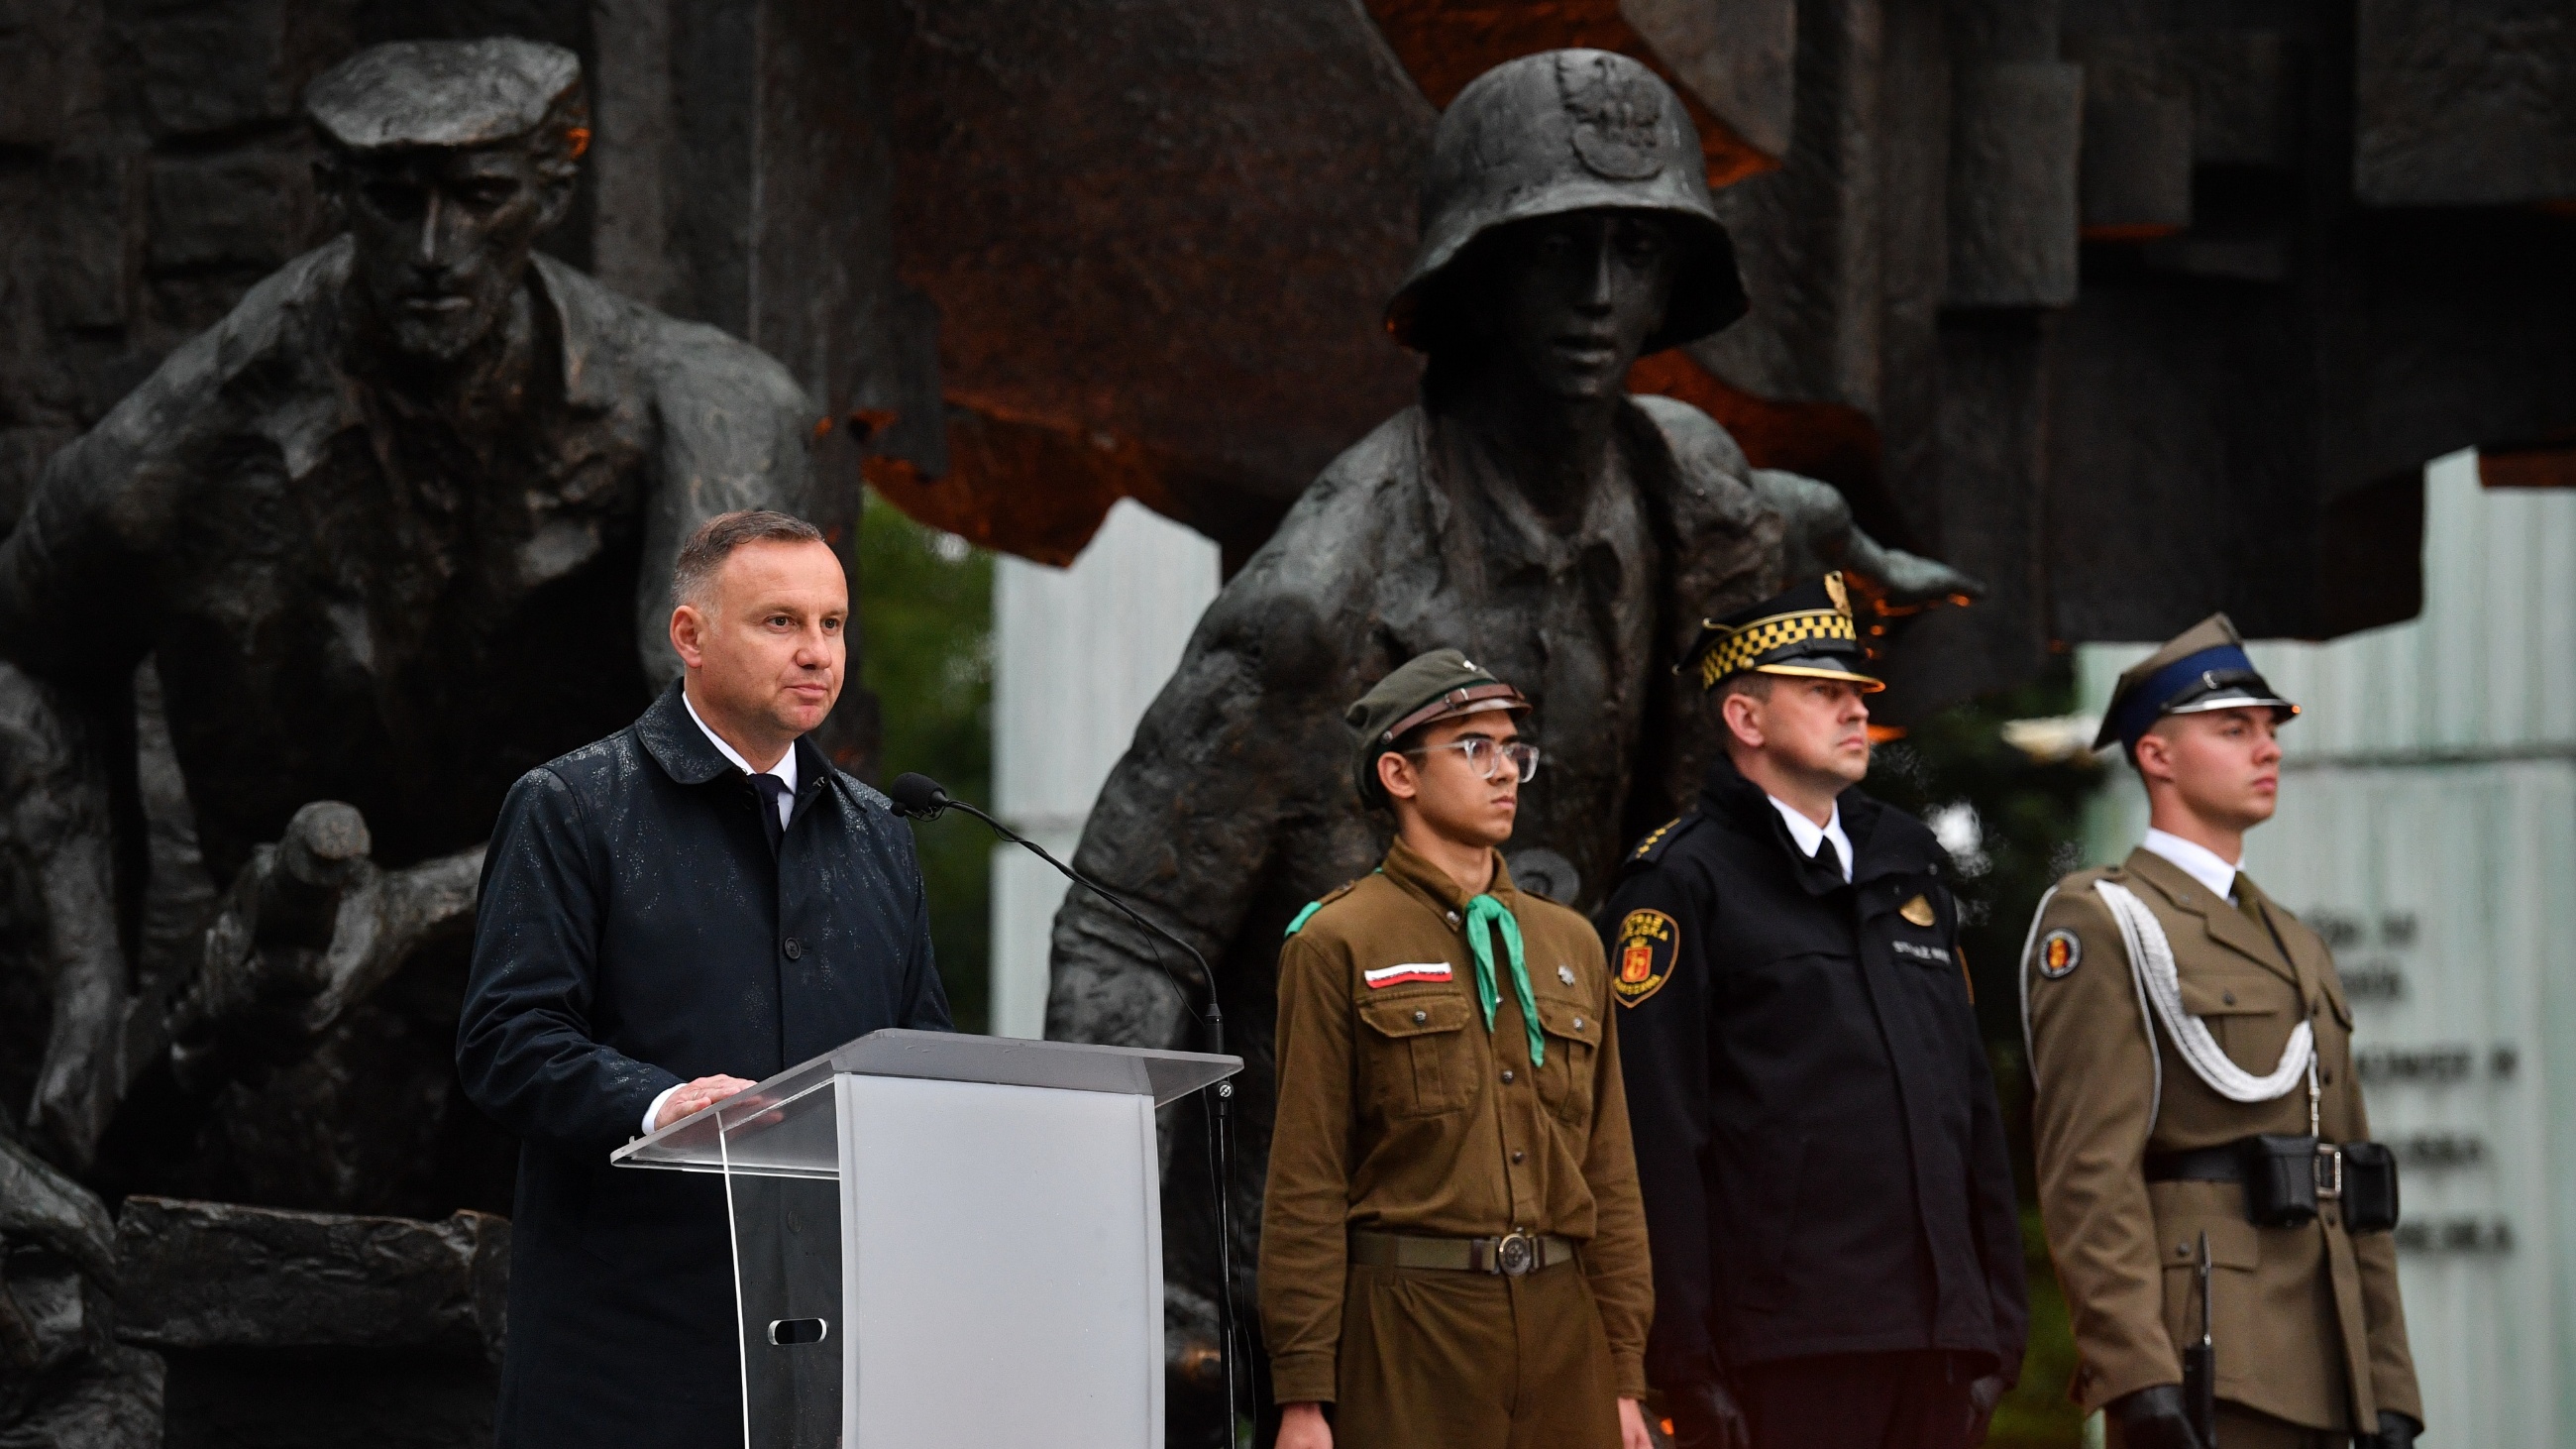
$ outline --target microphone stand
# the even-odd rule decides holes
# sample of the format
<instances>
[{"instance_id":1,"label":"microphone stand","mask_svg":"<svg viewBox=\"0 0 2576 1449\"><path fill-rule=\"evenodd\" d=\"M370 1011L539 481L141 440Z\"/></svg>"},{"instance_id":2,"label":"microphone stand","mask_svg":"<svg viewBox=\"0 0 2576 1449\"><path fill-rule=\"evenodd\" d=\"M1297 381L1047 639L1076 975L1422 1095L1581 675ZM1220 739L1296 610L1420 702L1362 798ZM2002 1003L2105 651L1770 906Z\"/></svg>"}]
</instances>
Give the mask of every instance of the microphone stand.
<instances>
[{"instance_id":1,"label":"microphone stand","mask_svg":"<svg viewBox=\"0 0 2576 1449\"><path fill-rule=\"evenodd\" d=\"M1191 1007L1191 996L1154 946L1156 964L1180 996L1184 1007L1206 1029L1211 1053L1224 1055L1225 1043L1222 1012L1211 971L1203 955L1186 940L1143 917L1116 894L1074 870L1037 843L1022 836L982 809L953 797L927 777L908 775L898 778L895 809L901 814L933 821L948 809L960 810L985 824L1000 838L1028 850L1072 882L1091 892L1147 933L1178 946L1196 962L1205 991L1204 1011ZM1231 1187L1234 1180L1233 1082L1221 1080L1209 1091L1210 1153L1219 1248L1220 1283L1217 1303L1226 1410L1226 1444L1235 1442L1234 1418L1239 1406L1236 1371L1239 1328L1232 1279ZM927 792L903 791L909 780L920 780Z\"/></svg>"}]
</instances>

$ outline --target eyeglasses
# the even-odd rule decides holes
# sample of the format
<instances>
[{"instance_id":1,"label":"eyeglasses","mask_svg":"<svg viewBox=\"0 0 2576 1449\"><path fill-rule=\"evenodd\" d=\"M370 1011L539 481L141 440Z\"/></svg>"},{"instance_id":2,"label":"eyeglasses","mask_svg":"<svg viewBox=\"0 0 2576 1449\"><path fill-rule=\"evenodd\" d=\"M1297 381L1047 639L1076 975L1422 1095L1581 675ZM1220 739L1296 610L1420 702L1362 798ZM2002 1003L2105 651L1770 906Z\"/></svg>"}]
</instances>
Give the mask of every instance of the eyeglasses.
<instances>
[{"instance_id":1,"label":"eyeglasses","mask_svg":"<svg viewBox=\"0 0 2576 1449\"><path fill-rule=\"evenodd\" d=\"M1523 741L1498 742L1484 736L1470 736L1438 746L1417 747L1403 752L1409 755L1422 755L1434 750L1457 750L1463 754L1469 768L1481 778L1491 780L1498 776L1507 761L1522 784L1532 780L1537 772L1541 756L1537 746Z\"/></svg>"}]
</instances>

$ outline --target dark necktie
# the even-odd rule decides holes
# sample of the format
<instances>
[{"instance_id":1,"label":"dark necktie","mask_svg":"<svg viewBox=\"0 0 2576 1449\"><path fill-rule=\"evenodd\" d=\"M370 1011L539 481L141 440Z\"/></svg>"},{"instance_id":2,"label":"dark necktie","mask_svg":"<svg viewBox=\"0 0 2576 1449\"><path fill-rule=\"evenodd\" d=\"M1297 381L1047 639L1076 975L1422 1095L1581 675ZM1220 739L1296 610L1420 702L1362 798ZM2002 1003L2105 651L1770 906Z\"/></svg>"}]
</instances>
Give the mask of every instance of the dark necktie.
<instances>
[{"instance_id":1,"label":"dark necktie","mask_svg":"<svg viewBox=\"0 0 2576 1449\"><path fill-rule=\"evenodd\" d=\"M749 777L757 795L759 813L766 837L775 854L782 841L784 828L779 809L780 803L789 793L786 783L773 774L759 773Z\"/></svg>"},{"instance_id":2,"label":"dark necktie","mask_svg":"<svg viewBox=\"0 0 2576 1449\"><path fill-rule=\"evenodd\" d=\"M1830 836L1820 836L1818 846L1812 858L1813 862L1837 881L1841 881L1844 876L1841 858L1834 841Z\"/></svg>"}]
</instances>

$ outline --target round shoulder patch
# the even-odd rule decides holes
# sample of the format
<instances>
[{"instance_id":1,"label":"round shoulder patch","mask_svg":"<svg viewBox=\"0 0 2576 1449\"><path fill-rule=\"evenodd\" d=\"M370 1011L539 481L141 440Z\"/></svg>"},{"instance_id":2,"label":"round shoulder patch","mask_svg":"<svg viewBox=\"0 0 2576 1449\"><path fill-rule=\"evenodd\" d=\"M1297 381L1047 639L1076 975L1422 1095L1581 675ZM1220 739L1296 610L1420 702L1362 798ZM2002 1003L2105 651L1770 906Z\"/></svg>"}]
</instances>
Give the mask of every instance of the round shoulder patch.
<instances>
[{"instance_id":1,"label":"round shoulder patch","mask_svg":"<svg viewBox=\"0 0 2576 1449\"><path fill-rule=\"evenodd\" d=\"M1670 978L1678 946L1678 924L1667 914L1650 908L1631 911L1621 922L1612 984L1616 998L1622 1006L1635 1007L1650 997Z\"/></svg>"},{"instance_id":2,"label":"round shoulder patch","mask_svg":"<svg viewBox=\"0 0 2576 1449\"><path fill-rule=\"evenodd\" d=\"M2082 947L2079 936L2071 929L2060 928L2049 931L2043 938L2036 953L2039 972L2048 979L2062 979L2072 973L2080 963Z\"/></svg>"}]
</instances>

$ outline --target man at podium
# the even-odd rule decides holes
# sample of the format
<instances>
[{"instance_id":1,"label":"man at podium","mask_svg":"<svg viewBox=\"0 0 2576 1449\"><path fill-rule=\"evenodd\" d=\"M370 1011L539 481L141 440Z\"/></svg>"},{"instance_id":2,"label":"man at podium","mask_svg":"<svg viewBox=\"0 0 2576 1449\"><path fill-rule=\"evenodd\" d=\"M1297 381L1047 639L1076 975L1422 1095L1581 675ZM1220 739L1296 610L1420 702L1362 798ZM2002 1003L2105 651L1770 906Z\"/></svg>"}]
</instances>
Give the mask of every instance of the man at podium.
<instances>
[{"instance_id":1,"label":"man at podium","mask_svg":"<svg viewBox=\"0 0 2576 1449\"><path fill-rule=\"evenodd\" d=\"M630 727L529 773L508 792L487 858L456 1058L466 1093L522 1138L497 1445L699 1449L742 1441L744 1414L739 1358L721 1328L736 1317L722 1178L614 1170L609 1152L777 1072L879 1028L951 1026L927 931L924 889L909 830L881 795L835 768L804 736L826 718L844 683L847 586L838 557L809 524L776 512L745 511L709 519L678 553L669 635L685 674Z\"/></svg>"},{"instance_id":2,"label":"man at podium","mask_svg":"<svg viewBox=\"0 0 2576 1449\"><path fill-rule=\"evenodd\" d=\"M1379 869L1310 906L1294 921L1279 961L1278 1111L1271 1149L1259 1270L1262 1322L1282 1413L1278 1449L1480 1449L1513 1444L1568 1449L1646 1449L1643 1357L1653 1292L1602 945L1582 915L1516 887L1496 847L1512 834L1520 785L1537 772L1538 752L1516 733L1529 701L1453 649L1434 650L1398 667L1349 710L1361 796L1396 817L1398 836Z\"/></svg>"}]
</instances>

